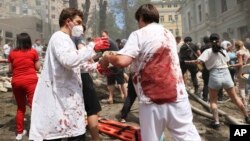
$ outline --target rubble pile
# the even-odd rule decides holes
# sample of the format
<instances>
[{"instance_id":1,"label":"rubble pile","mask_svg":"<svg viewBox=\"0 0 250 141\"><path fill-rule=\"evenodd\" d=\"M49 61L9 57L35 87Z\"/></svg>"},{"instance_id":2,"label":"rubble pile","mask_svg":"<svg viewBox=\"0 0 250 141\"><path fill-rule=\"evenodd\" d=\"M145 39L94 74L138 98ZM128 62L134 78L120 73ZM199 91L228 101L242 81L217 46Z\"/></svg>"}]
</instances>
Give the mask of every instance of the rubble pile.
<instances>
[{"instance_id":1,"label":"rubble pile","mask_svg":"<svg viewBox=\"0 0 250 141\"><path fill-rule=\"evenodd\" d=\"M5 77L7 76L3 77L5 76L0 76L0 92L6 92L11 89L12 89L11 82L11 77Z\"/></svg>"}]
</instances>

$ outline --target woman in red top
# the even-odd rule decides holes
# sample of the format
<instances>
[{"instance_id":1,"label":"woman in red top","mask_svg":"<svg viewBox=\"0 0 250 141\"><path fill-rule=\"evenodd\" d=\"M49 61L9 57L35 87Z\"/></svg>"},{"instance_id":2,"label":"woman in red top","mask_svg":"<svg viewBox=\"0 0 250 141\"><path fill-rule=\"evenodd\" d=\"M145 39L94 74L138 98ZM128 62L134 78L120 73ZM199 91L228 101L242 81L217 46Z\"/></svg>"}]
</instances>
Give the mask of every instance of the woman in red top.
<instances>
[{"instance_id":1,"label":"woman in red top","mask_svg":"<svg viewBox=\"0 0 250 141\"><path fill-rule=\"evenodd\" d=\"M26 101L28 105L31 108L34 92L38 79L36 72L40 69L40 65L39 61L38 54L32 47L31 39L29 35L26 33L22 33L18 35L17 36L17 40L16 49L12 50L8 58L10 65L9 63L10 70L12 73L12 80L11 84L12 84L13 93L15 97L17 105L16 120L16 126L17 134L16 139L21 141L22 137L22 136L26 134L26 130L24 130L24 119L26 108Z\"/></svg>"}]
</instances>

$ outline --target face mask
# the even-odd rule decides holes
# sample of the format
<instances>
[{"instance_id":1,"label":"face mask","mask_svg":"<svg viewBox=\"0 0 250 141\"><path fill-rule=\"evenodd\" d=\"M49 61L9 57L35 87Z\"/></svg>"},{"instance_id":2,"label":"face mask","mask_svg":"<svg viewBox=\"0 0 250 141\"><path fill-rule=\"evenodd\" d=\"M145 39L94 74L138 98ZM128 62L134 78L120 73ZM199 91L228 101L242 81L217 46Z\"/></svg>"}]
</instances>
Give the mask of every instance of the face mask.
<instances>
[{"instance_id":1,"label":"face mask","mask_svg":"<svg viewBox=\"0 0 250 141\"><path fill-rule=\"evenodd\" d=\"M76 37L80 37L83 33L83 27L81 25L77 25L73 27L72 30L72 36Z\"/></svg>"}]
</instances>

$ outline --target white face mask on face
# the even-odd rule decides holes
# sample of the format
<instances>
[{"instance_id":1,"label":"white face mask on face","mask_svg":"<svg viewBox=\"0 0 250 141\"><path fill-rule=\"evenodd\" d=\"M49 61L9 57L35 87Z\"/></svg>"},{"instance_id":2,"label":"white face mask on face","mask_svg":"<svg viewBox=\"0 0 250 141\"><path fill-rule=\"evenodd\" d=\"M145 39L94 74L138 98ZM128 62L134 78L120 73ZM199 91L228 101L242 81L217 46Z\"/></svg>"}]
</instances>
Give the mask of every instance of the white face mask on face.
<instances>
[{"instance_id":1,"label":"white face mask on face","mask_svg":"<svg viewBox=\"0 0 250 141\"><path fill-rule=\"evenodd\" d=\"M83 26L81 25L77 25L73 27L72 30L72 36L76 37L80 37L83 33Z\"/></svg>"}]
</instances>

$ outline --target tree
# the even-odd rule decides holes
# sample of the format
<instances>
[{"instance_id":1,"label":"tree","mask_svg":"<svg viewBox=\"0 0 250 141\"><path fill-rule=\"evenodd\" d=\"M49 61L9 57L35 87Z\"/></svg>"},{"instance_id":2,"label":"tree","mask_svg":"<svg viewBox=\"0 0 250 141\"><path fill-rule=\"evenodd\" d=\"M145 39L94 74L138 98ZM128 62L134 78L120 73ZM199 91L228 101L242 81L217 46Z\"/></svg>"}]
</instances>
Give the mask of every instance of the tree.
<instances>
[{"instance_id":1,"label":"tree","mask_svg":"<svg viewBox=\"0 0 250 141\"><path fill-rule=\"evenodd\" d=\"M99 11L99 17L100 21L99 22L99 33L102 33L100 32L106 28L106 21L107 13L106 15L107 7L107 1L105 0L100 0L99 5L100 10Z\"/></svg>"},{"instance_id":2,"label":"tree","mask_svg":"<svg viewBox=\"0 0 250 141\"><path fill-rule=\"evenodd\" d=\"M137 23L134 16L136 11L140 5L151 2L149 1L151 0L121 0L113 3L110 8L113 9L114 13L115 16L119 16L121 18L120 21L117 22L123 26L121 30L122 34L122 38L128 38L129 34L133 31L137 29L138 29Z\"/></svg>"},{"instance_id":3,"label":"tree","mask_svg":"<svg viewBox=\"0 0 250 141\"><path fill-rule=\"evenodd\" d=\"M69 3L69 7L74 8L78 8L78 5L77 0L70 0Z\"/></svg>"},{"instance_id":4,"label":"tree","mask_svg":"<svg viewBox=\"0 0 250 141\"><path fill-rule=\"evenodd\" d=\"M84 24L86 25L88 21L89 12L90 8L90 4L91 4L90 0L86 0L85 3L85 5L83 5L83 9L85 9L84 14Z\"/></svg>"}]
</instances>

